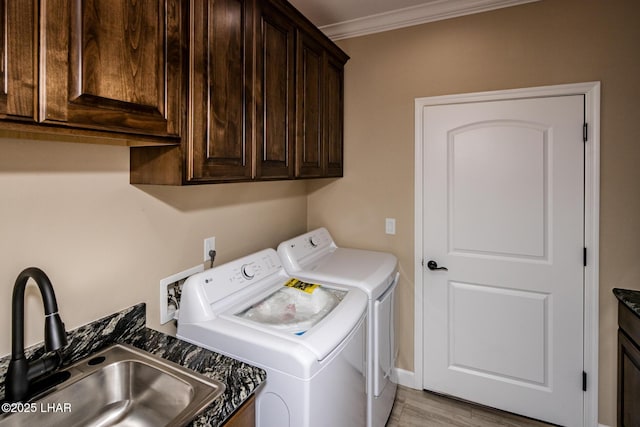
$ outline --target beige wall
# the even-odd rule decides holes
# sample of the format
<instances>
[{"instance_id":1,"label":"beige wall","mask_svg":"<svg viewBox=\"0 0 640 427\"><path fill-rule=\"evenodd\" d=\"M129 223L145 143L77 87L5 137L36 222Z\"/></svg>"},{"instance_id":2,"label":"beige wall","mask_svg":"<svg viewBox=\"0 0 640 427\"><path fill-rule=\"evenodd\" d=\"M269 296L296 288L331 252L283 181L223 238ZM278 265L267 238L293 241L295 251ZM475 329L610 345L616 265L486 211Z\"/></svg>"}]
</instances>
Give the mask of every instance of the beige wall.
<instances>
[{"instance_id":1,"label":"beige wall","mask_svg":"<svg viewBox=\"0 0 640 427\"><path fill-rule=\"evenodd\" d=\"M400 258L401 368L413 370L413 198L414 98L425 96L599 80L602 84L600 363L600 422L615 426L616 304L611 292L612 287L640 288L640 142L636 136L640 115L640 24L640 4L634 0L543 0L536 3L339 42L352 58L347 67L345 87L345 178L334 180L215 185L184 188L128 185L128 149L121 147L7 139L0 140L0 275L3 324L10 324L11 289L17 273L31 264L45 269L54 283L63 319L69 329L142 301L148 304L148 325L158 329L158 283L161 278L202 262L202 239L214 234L221 263L321 225L328 226L339 244L392 251ZM42 307L36 291L30 286L27 298L27 344L42 340ZM0 330L0 355L9 353L10 332L8 325ZM384 235L384 217L397 218L397 236Z\"/></svg>"},{"instance_id":2,"label":"beige wall","mask_svg":"<svg viewBox=\"0 0 640 427\"><path fill-rule=\"evenodd\" d=\"M544 0L531 4L342 41L340 45L351 57L346 69L345 96L345 178L336 181L310 183L308 205L308 228L327 225L338 243L391 251L399 256L402 275L399 293L401 340L399 367L413 371L414 241L414 98L427 96L592 81L602 81L601 139L600 376L599 420L606 425L615 426L616 325L617 307L610 289L617 287L640 289L640 141L637 128L640 121L640 3L635 0ZM384 235L384 217L397 217L397 236Z\"/></svg>"},{"instance_id":3,"label":"beige wall","mask_svg":"<svg viewBox=\"0 0 640 427\"><path fill-rule=\"evenodd\" d=\"M147 322L150 327L159 329L159 280L203 262L203 238L215 236L219 263L268 247L274 247L282 240L306 231L306 190L304 182L285 182L213 185L190 187L129 186L129 148L121 147L40 141L0 139L0 293L1 308L0 355L10 353L11 293L15 279L22 269L29 266L41 267L49 276L56 292L60 312L68 330L140 302L147 302ZM43 340L43 308L37 288L29 285L27 295L27 345ZM175 332L175 327L162 328L168 332Z\"/></svg>"}]
</instances>

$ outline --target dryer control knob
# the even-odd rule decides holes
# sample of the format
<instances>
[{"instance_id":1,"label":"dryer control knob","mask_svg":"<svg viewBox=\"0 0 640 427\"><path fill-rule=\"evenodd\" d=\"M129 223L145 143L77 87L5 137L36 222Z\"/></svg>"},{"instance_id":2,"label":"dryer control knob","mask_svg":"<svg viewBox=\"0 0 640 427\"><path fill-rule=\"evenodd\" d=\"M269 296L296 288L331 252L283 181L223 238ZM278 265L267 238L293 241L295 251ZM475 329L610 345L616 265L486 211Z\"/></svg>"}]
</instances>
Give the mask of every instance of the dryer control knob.
<instances>
[{"instance_id":1,"label":"dryer control knob","mask_svg":"<svg viewBox=\"0 0 640 427\"><path fill-rule=\"evenodd\" d=\"M317 240L314 235L309 238L309 242L311 246L315 248L316 246L317 248L318 244L316 241Z\"/></svg>"},{"instance_id":2,"label":"dryer control knob","mask_svg":"<svg viewBox=\"0 0 640 427\"><path fill-rule=\"evenodd\" d=\"M244 278L248 280L250 280L254 278L256 273L255 269L256 268L249 264L245 264L241 266L241 273Z\"/></svg>"}]
</instances>

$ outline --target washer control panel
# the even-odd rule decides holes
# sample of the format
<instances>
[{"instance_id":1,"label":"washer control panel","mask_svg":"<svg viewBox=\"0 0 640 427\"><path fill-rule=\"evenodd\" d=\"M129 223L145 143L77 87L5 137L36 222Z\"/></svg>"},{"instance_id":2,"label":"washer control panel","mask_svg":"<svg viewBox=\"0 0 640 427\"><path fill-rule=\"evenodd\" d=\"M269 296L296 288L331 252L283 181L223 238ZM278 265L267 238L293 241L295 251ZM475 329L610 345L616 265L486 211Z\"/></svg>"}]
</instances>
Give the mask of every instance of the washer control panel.
<instances>
[{"instance_id":1,"label":"washer control panel","mask_svg":"<svg viewBox=\"0 0 640 427\"><path fill-rule=\"evenodd\" d=\"M272 249L268 249L255 253L201 273L202 275L201 282L207 299L209 303L213 303L225 298L247 286L250 286L271 275L278 272L282 269L277 253Z\"/></svg>"}]
</instances>

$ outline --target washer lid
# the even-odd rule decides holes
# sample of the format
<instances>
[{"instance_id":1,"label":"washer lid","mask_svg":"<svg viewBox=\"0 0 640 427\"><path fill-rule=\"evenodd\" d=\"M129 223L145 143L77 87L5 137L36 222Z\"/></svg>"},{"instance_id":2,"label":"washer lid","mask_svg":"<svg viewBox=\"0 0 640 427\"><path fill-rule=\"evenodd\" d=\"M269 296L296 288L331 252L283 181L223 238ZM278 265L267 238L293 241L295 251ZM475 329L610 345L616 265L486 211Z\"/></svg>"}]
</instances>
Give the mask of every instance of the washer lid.
<instances>
[{"instance_id":1,"label":"washer lid","mask_svg":"<svg viewBox=\"0 0 640 427\"><path fill-rule=\"evenodd\" d=\"M256 320L255 315L257 306L268 301L272 304L275 299L285 295L284 299L291 298L288 292L302 292L293 288L280 294L286 279L252 299L238 304L230 308L219 316L236 324L239 328L228 332L240 338L246 333L254 334L248 330L259 331L263 334L263 339L274 343L283 340L301 345L315 355L316 360L321 361L343 342L346 337L355 329L366 313L368 299L363 291L353 288L337 288L321 285L322 290L327 291L323 298L319 296L316 309L314 301L308 301L304 304L306 308L310 308L309 314L288 322L284 320L277 320L278 310L270 310L275 313L273 318ZM296 296L290 300L301 300L300 296ZM339 301L329 310L328 309L335 302L334 298ZM286 317L286 310L279 312ZM296 305L295 311L299 310Z\"/></svg>"},{"instance_id":2,"label":"washer lid","mask_svg":"<svg viewBox=\"0 0 640 427\"><path fill-rule=\"evenodd\" d=\"M302 335L330 313L343 299L348 292L341 290L326 288L319 285L303 282L297 279L289 279L284 286L237 314L238 317L298 335Z\"/></svg>"}]
</instances>

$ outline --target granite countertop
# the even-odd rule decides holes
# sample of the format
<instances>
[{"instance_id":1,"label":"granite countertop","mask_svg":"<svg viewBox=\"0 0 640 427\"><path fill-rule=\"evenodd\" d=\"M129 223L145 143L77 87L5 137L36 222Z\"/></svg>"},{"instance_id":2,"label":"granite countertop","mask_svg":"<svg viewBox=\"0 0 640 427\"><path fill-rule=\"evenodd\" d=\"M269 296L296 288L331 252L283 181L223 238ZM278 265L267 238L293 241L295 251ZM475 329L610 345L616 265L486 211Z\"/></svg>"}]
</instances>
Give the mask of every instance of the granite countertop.
<instances>
[{"instance_id":1,"label":"granite countertop","mask_svg":"<svg viewBox=\"0 0 640 427\"><path fill-rule=\"evenodd\" d=\"M640 291L631 290L615 288L613 290L614 294L620 302L624 304L633 312L640 317Z\"/></svg>"},{"instance_id":2,"label":"granite countertop","mask_svg":"<svg viewBox=\"0 0 640 427\"><path fill-rule=\"evenodd\" d=\"M196 427L221 425L249 398L266 379L266 374L264 370L191 344L145 326L146 312L145 304L139 304L130 308L98 320L67 333L68 345L63 349L62 358L63 368L96 352L116 343L128 344L198 372L206 376L220 381L226 385L226 391L189 424ZM0 358L0 400L4 398L4 379L11 355ZM42 342L25 350L26 357L30 360L40 357L44 352Z\"/></svg>"}]
</instances>

